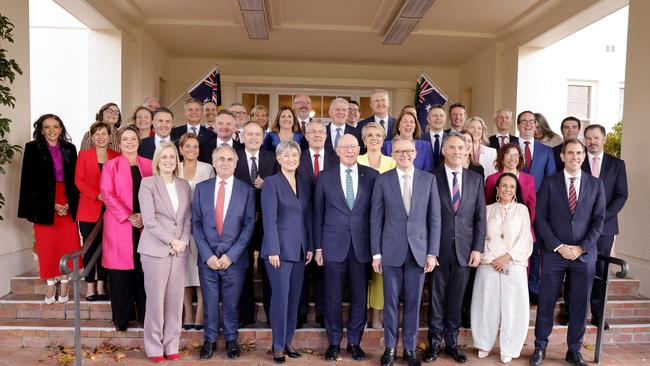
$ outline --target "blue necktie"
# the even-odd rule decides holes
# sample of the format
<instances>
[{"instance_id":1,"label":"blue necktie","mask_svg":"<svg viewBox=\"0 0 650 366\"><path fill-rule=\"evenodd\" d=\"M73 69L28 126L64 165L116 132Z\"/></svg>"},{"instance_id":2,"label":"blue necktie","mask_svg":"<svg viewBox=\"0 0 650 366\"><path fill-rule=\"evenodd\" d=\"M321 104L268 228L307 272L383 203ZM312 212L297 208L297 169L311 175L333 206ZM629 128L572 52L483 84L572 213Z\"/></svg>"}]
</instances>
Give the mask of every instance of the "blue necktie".
<instances>
[{"instance_id":1,"label":"blue necktie","mask_svg":"<svg viewBox=\"0 0 650 366\"><path fill-rule=\"evenodd\" d=\"M336 128L336 134L334 144L334 149L336 149L338 145L339 140L341 136L341 128L339 127L340 128Z\"/></svg>"},{"instance_id":2,"label":"blue necktie","mask_svg":"<svg viewBox=\"0 0 650 366\"><path fill-rule=\"evenodd\" d=\"M351 175L352 170L348 168L345 172L346 172L346 198L347 204L350 209L352 209L354 205L354 196L353 183Z\"/></svg>"},{"instance_id":3,"label":"blue necktie","mask_svg":"<svg viewBox=\"0 0 650 366\"><path fill-rule=\"evenodd\" d=\"M453 188L452 197L452 207L455 214L458 210L461 202L461 195L458 183L457 176L458 172L452 172L453 176L453 185L452 190Z\"/></svg>"}]
</instances>

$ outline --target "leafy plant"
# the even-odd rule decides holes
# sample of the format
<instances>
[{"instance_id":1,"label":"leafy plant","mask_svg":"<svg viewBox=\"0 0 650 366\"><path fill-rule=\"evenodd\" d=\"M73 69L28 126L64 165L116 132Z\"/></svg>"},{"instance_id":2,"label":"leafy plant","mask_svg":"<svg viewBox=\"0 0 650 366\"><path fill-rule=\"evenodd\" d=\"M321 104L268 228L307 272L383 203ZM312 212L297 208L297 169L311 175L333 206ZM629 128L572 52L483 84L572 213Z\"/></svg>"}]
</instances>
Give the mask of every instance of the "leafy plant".
<instances>
[{"instance_id":1,"label":"leafy plant","mask_svg":"<svg viewBox=\"0 0 650 366\"><path fill-rule=\"evenodd\" d=\"M12 108L15 108L15 98L11 93L11 89L9 84L13 84L17 74L22 75L22 71L16 61L7 57L7 51L4 47L5 42L14 43L13 33L14 25L8 18L0 14L0 105ZM5 174L6 170L4 166L12 161L14 155L22 150L20 146L10 144L6 137L10 131L11 119L4 117L0 113L0 174ZM0 210L5 204L5 196L0 192ZM0 220L4 219L0 214Z\"/></svg>"},{"instance_id":2,"label":"leafy plant","mask_svg":"<svg viewBox=\"0 0 650 366\"><path fill-rule=\"evenodd\" d=\"M622 135L623 121L620 121L614 125L611 132L608 133L604 147L605 152L612 155L620 158L621 154L621 143Z\"/></svg>"}]
</instances>

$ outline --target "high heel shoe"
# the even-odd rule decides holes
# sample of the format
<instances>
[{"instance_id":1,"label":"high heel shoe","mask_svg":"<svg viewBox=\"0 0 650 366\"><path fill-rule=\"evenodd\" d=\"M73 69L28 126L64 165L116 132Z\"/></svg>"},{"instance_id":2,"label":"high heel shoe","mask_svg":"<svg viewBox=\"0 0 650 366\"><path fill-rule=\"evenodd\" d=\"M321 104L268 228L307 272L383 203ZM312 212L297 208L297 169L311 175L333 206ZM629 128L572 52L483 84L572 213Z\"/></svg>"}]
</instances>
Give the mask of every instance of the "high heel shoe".
<instances>
[{"instance_id":1,"label":"high heel shoe","mask_svg":"<svg viewBox=\"0 0 650 366\"><path fill-rule=\"evenodd\" d=\"M50 288L54 287L53 295L50 297L47 296L47 291L44 299L44 303L48 305L52 304L55 302L56 294L56 281L54 280L48 280L46 281L48 289L52 289Z\"/></svg>"},{"instance_id":2,"label":"high heel shoe","mask_svg":"<svg viewBox=\"0 0 650 366\"><path fill-rule=\"evenodd\" d=\"M69 289L68 285L69 279L65 279L60 281L61 284L59 292L58 302L61 303L65 303L69 301ZM64 285L65 285L66 292L65 290L65 296L62 296Z\"/></svg>"}]
</instances>

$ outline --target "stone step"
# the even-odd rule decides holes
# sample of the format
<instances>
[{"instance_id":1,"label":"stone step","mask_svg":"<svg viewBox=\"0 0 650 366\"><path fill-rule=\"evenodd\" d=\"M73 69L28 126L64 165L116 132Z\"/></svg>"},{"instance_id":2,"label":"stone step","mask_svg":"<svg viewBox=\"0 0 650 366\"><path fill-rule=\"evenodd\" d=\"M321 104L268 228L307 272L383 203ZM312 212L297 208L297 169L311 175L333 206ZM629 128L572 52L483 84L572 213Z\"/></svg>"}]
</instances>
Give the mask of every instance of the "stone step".
<instances>
[{"instance_id":1,"label":"stone step","mask_svg":"<svg viewBox=\"0 0 650 366\"><path fill-rule=\"evenodd\" d=\"M25 347L43 347L54 344L70 347L74 345L74 326L72 320L45 319L0 319L0 346ZM130 327L124 332L117 332L109 320L86 320L81 323L82 344L88 346L96 346L106 341L129 347L142 347L144 330L138 326ZM650 321L646 319L611 319L610 330L605 332L603 339L605 344L650 344ZM321 351L328 346L325 329L304 328L296 331L293 346L299 349L308 348ZM257 349L266 349L271 347L271 330L267 328L245 328L239 330L239 343L254 342ZM383 346L384 330L365 329L362 346L368 348L379 348ZM203 331L181 331L181 345L196 345L202 343ZM565 344L567 327L556 325L549 340L551 345L560 346ZM472 345L471 329L460 329L459 339L460 345ZM584 341L587 344L594 344L596 340L596 327L587 325ZM533 344L534 339L534 328L530 325L525 345ZM420 327L418 342L426 343L426 328ZM223 349L223 341L220 337L218 349ZM344 335L342 346L347 343Z\"/></svg>"},{"instance_id":2,"label":"stone step","mask_svg":"<svg viewBox=\"0 0 650 366\"><path fill-rule=\"evenodd\" d=\"M43 296L35 294L10 294L0 298L0 319L74 319L74 305L72 300L65 304L52 304L48 305L43 302ZM650 299L637 295L610 295L606 311L607 320L614 318L645 318L650 319ZM80 312L82 320L111 320L111 307L109 301L103 301L89 302L84 300L80 302ZM258 321L263 323L267 319L260 301L256 309ZM311 303L307 321L315 322L315 305ZM425 300L421 306L421 318L426 320L428 304ZM343 316L345 320L349 311L349 303L345 302L342 308ZM530 310L530 320L535 321L537 307L533 305ZM557 314L562 306L561 299L556 306L555 313Z\"/></svg>"}]
</instances>

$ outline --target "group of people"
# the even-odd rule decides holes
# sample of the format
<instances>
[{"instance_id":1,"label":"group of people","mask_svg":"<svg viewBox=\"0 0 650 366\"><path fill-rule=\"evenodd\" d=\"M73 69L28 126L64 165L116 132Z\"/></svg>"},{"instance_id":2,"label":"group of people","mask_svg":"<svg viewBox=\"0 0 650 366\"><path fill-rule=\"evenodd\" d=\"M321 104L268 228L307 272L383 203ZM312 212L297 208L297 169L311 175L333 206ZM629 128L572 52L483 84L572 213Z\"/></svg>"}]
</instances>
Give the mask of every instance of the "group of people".
<instances>
[{"instance_id":1,"label":"group of people","mask_svg":"<svg viewBox=\"0 0 650 366\"><path fill-rule=\"evenodd\" d=\"M339 359L343 335L343 293L348 290L347 351L354 360L366 359L361 343L366 325L384 329L385 350L379 362L391 366L396 357L401 302L403 358L410 365L421 364L415 352L424 284L428 294L426 362L435 362L441 349L457 363L468 359L457 343L460 326L470 327L479 358L488 357L499 335L500 361L507 363L520 356L528 329L529 302L538 304L532 365L542 364L553 324L555 304L563 288L568 316L567 361L579 366L586 364L580 352L589 302L594 324L603 318L599 280L602 267L596 265L598 254L610 255L617 230L617 215L628 196L624 161L604 153L605 129L597 124L585 127L584 143L578 139L580 120L568 116L562 123L563 143L549 134L545 118L527 110L516 115L518 137L511 134L512 112L506 107L495 112L496 135L487 137L488 125L479 117L467 118L464 105L430 106L426 123L419 121L412 105L404 107L397 119L390 116L389 92L375 89L369 100L374 115L359 121L358 105L340 97L331 101L328 124L310 118L311 101L307 95L295 95L293 107L282 107L269 127L267 108L255 105L249 116L241 102L219 111L215 103L188 99L184 106L186 124L174 127L174 114L152 97L134 111L131 123L123 127L119 107L112 102L101 107L77 154L61 119L54 114L42 115L34 124L34 141L26 143L18 215L34 223L35 249L38 255L41 277L47 281L46 303L68 301L67 278L57 270L60 256L79 248L79 230L85 241L98 224L101 230L84 257L85 265L101 243L101 258L88 273L87 301L110 299L115 329L125 330L133 320L144 324L146 355L154 362L177 359L181 329L204 330L200 359L212 358L219 333L223 332L227 358L239 357L238 328L255 323L254 267L262 277L263 305L272 330L272 358L277 363L302 356L292 345L294 331L305 323L309 300L314 292L317 324L325 328L329 345L323 357L330 362Z\"/></svg>"}]
</instances>

